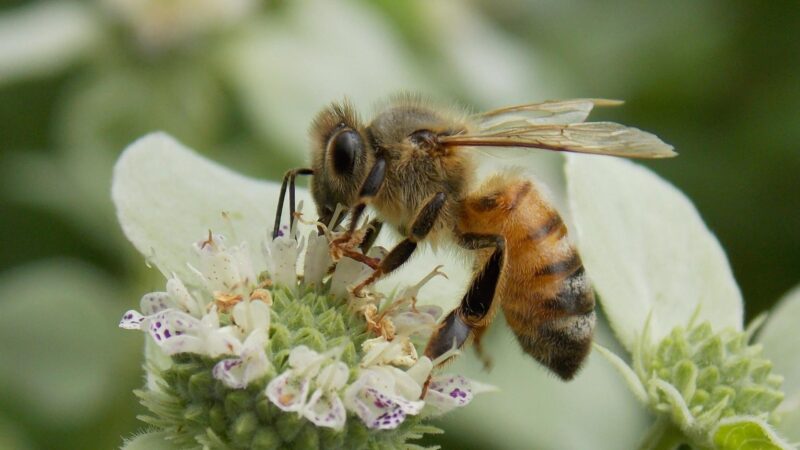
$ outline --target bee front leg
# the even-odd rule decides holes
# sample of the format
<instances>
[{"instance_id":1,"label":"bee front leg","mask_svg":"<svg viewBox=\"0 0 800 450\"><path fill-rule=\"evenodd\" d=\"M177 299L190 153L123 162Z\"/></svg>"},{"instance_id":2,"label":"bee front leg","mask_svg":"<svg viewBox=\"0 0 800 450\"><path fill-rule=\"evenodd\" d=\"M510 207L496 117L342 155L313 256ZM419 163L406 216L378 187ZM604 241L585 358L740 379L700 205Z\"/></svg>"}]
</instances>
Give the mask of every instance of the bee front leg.
<instances>
[{"instance_id":1,"label":"bee front leg","mask_svg":"<svg viewBox=\"0 0 800 450\"><path fill-rule=\"evenodd\" d=\"M374 164L361 187L358 196L358 202L350 209L350 220L348 228L342 236L332 241L331 245L351 250L362 242L352 242L358 228L358 224L366 208L367 204L373 197L377 195L385 179L386 173L386 161L383 156L378 155Z\"/></svg>"},{"instance_id":2,"label":"bee front leg","mask_svg":"<svg viewBox=\"0 0 800 450\"><path fill-rule=\"evenodd\" d=\"M495 235L464 234L458 237L461 246L472 250L494 247L494 251L482 268L473 278L470 286L458 307L451 311L431 337L426 347L424 355L434 360L452 350L461 348L471 335L479 340L488 325L491 315L493 302L505 259L505 242L502 236ZM483 356L484 364L488 365L486 360Z\"/></svg>"},{"instance_id":3,"label":"bee front leg","mask_svg":"<svg viewBox=\"0 0 800 450\"><path fill-rule=\"evenodd\" d=\"M370 276L354 288L353 293L358 296L363 288L373 283L383 276L390 273L398 268L402 265L410 258L417 246L419 241L423 240L429 233L434 226L445 203L446 197L442 191L433 195L426 203L417 214L411 227L410 235L394 247L380 263L380 264Z\"/></svg>"}]
</instances>

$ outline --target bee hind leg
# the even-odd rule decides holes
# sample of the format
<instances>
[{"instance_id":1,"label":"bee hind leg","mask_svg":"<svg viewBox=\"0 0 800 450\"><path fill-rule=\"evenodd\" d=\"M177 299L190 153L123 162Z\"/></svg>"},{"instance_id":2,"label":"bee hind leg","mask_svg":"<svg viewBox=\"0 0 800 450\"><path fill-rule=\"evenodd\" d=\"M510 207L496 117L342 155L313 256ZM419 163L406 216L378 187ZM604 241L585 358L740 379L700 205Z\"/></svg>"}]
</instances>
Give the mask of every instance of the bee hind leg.
<instances>
[{"instance_id":1,"label":"bee hind leg","mask_svg":"<svg viewBox=\"0 0 800 450\"><path fill-rule=\"evenodd\" d=\"M480 337L487 327L492 309L492 305L504 262L505 244L502 236L490 235L464 234L459 237L460 244L465 248L476 249L491 247L495 247L495 251L491 255L481 270L474 276L470 286L458 307L449 313L441 325L430 338L425 350L425 355L433 361L453 349L461 348L471 335L476 337L479 346ZM485 366L488 361L484 360Z\"/></svg>"}]
</instances>

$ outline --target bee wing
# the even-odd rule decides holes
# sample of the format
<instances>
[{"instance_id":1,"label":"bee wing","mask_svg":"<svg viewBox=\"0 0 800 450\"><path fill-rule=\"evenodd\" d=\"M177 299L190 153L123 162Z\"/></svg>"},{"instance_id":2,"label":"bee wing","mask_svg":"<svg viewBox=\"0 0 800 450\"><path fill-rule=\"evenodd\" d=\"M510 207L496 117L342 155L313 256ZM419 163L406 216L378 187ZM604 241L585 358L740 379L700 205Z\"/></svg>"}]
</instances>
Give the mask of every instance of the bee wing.
<instances>
[{"instance_id":1,"label":"bee wing","mask_svg":"<svg viewBox=\"0 0 800 450\"><path fill-rule=\"evenodd\" d=\"M548 101L540 103L526 104L501 108L490 111L472 117L482 131L496 130L516 126L533 125L566 124L584 122L594 107L615 106L621 105L623 101L604 99L572 99L563 101Z\"/></svg>"},{"instance_id":2,"label":"bee wing","mask_svg":"<svg viewBox=\"0 0 800 450\"><path fill-rule=\"evenodd\" d=\"M477 132L448 136L442 136L438 139L442 145L451 146L540 148L550 150L611 155L635 158L659 158L676 156L672 146L665 143L653 134L612 122L584 122L594 107L619 106L623 101L603 99L575 99L563 101L549 101L541 103L519 105L492 110L473 117Z\"/></svg>"},{"instance_id":3,"label":"bee wing","mask_svg":"<svg viewBox=\"0 0 800 450\"><path fill-rule=\"evenodd\" d=\"M671 145L665 143L653 134L634 128L611 122L582 122L582 123L535 125L510 125L501 127L495 126L485 130L480 128L477 133L443 136L439 138L440 145L448 146L499 147L513 147L534 148L558 151L598 154L637 158L658 158L671 157L676 155Z\"/></svg>"}]
</instances>

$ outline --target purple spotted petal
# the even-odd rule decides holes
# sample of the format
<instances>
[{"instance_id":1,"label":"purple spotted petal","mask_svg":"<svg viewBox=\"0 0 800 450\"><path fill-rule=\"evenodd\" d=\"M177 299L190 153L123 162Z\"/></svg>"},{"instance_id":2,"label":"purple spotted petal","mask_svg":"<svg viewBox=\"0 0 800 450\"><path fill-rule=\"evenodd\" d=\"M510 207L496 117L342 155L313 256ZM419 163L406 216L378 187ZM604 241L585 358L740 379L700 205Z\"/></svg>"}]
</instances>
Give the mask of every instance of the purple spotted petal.
<instances>
[{"instance_id":1,"label":"purple spotted petal","mask_svg":"<svg viewBox=\"0 0 800 450\"><path fill-rule=\"evenodd\" d=\"M137 330L141 330L141 325L145 318L142 314L134 310L128 310L123 316L119 323L119 327L124 329Z\"/></svg>"},{"instance_id":2,"label":"purple spotted petal","mask_svg":"<svg viewBox=\"0 0 800 450\"><path fill-rule=\"evenodd\" d=\"M143 295L140 301L140 309L145 316L149 316L174 307L175 309L176 305L167 292L152 292Z\"/></svg>"},{"instance_id":3,"label":"purple spotted petal","mask_svg":"<svg viewBox=\"0 0 800 450\"><path fill-rule=\"evenodd\" d=\"M169 355L186 352L193 353L205 353L206 349L205 340L200 337L202 324L198 319L184 312L172 309L168 309L147 318L147 331L157 344Z\"/></svg>"},{"instance_id":4,"label":"purple spotted petal","mask_svg":"<svg viewBox=\"0 0 800 450\"><path fill-rule=\"evenodd\" d=\"M303 415L310 421L316 425L322 427L327 427L339 430L343 428L346 420L346 411L342 402L338 395L334 392L329 392L325 393L321 390L316 390L303 410Z\"/></svg>"},{"instance_id":5,"label":"purple spotted petal","mask_svg":"<svg viewBox=\"0 0 800 450\"><path fill-rule=\"evenodd\" d=\"M470 381L464 377L459 375L447 375L443 376L434 377L430 383L428 391L424 400L429 405L434 407L438 414L444 414L456 408L465 406L470 403L474 396L472 386Z\"/></svg>"},{"instance_id":6,"label":"purple spotted petal","mask_svg":"<svg viewBox=\"0 0 800 450\"><path fill-rule=\"evenodd\" d=\"M448 375L450 376L434 377L429 386L429 390L440 392L452 399L460 406L464 406L472 400L473 396L472 389L469 381L462 376L458 375Z\"/></svg>"},{"instance_id":7,"label":"purple spotted petal","mask_svg":"<svg viewBox=\"0 0 800 450\"><path fill-rule=\"evenodd\" d=\"M244 361L240 358L232 358L219 361L214 367L212 372L214 377L215 378L221 381L227 386L233 389L242 389L246 387L246 383L244 379Z\"/></svg>"},{"instance_id":8,"label":"purple spotted petal","mask_svg":"<svg viewBox=\"0 0 800 450\"><path fill-rule=\"evenodd\" d=\"M352 398L351 408L370 429L394 429L404 421L407 415L417 415L425 403L421 401L410 401L394 394L382 392L375 388L368 385L358 390Z\"/></svg>"},{"instance_id":9,"label":"purple spotted petal","mask_svg":"<svg viewBox=\"0 0 800 450\"><path fill-rule=\"evenodd\" d=\"M271 402L284 411L300 411L304 406L309 389L309 380L304 377L296 375L292 370L288 370L279 376L270 381L266 389L266 393Z\"/></svg>"}]
</instances>

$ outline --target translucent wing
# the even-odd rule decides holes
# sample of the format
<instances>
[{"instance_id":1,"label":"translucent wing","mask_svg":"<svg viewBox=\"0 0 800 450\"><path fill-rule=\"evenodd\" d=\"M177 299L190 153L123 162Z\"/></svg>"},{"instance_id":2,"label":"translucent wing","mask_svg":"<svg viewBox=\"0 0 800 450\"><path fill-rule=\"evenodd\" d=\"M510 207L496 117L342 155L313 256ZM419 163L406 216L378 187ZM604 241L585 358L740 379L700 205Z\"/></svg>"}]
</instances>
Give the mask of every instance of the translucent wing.
<instances>
[{"instance_id":1,"label":"translucent wing","mask_svg":"<svg viewBox=\"0 0 800 450\"><path fill-rule=\"evenodd\" d=\"M623 101L604 99L574 99L562 101L548 101L540 103L526 104L501 108L483 113L472 118L483 131L506 128L516 126L578 123L585 121L591 111L594 107L615 106L621 105Z\"/></svg>"},{"instance_id":2,"label":"translucent wing","mask_svg":"<svg viewBox=\"0 0 800 450\"><path fill-rule=\"evenodd\" d=\"M503 147L537 148L549 150L611 155L634 158L662 158L676 155L671 145L665 143L653 134L634 128L611 122L584 122L595 106L619 106L622 101L599 99L575 99L563 101L553 101L500 108L473 117L475 131L449 136L439 136L439 143L445 146Z\"/></svg>"}]
</instances>

